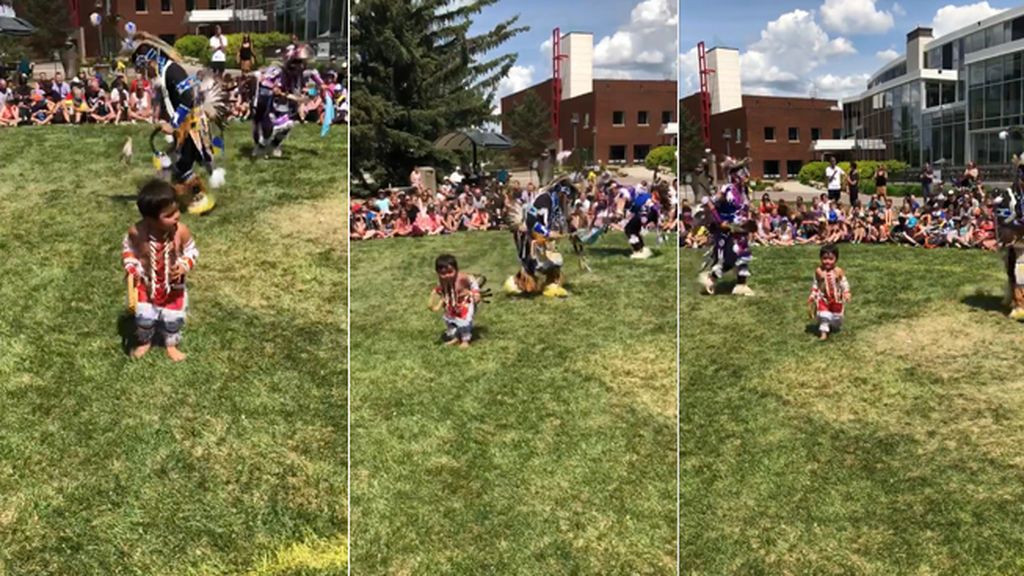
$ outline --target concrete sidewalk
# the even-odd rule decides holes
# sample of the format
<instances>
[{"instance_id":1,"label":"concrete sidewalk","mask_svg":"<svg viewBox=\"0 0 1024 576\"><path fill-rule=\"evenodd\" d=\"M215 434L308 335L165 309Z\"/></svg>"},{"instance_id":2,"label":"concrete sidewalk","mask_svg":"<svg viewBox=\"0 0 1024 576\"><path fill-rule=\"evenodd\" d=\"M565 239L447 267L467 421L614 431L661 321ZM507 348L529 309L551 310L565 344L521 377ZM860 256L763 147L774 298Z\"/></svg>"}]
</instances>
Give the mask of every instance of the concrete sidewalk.
<instances>
[{"instance_id":1,"label":"concrete sidewalk","mask_svg":"<svg viewBox=\"0 0 1024 576\"><path fill-rule=\"evenodd\" d=\"M783 189L781 192L768 190L752 194L754 200L759 200L762 194L767 193L772 200L784 199L788 202L794 202L800 197L809 202L813 198L825 193L825 190L820 190L810 186L802 184L796 180L791 180L778 183ZM683 200L692 203L697 202L693 190L689 185L683 185Z\"/></svg>"}]
</instances>

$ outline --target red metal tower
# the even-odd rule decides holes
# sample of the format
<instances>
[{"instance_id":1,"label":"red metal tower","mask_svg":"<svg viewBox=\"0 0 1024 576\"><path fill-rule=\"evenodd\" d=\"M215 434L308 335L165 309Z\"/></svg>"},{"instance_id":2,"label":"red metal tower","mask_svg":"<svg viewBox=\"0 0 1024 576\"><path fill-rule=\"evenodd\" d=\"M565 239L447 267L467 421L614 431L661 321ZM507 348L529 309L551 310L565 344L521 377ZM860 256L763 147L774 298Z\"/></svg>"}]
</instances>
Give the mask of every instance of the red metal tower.
<instances>
[{"instance_id":1,"label":"red metal tower","mask_svg":"<svg viewBox=\"0 0 1024 576\"><path fill-rule=\"evenodd\" d=\"M715 71L708 68L704 42L702 41L697 44L699 66L700 86L701 123L703 139L707 148L711 148L711 98L708 86L708 76Z\"/></svg>"},{"instance_id":2,"label":"red metal tower","mask_svg":"<svg viewBox=\"0 0 1024 576\"><path fill-rule=\"evenodd\" d=\"M557 142L559 135L560 109L560 104L562 97L561 61L570 57L560 53L560 28L553 28L552 39L552 62L553 66L551 115L553 140Z\"/></svg>"}]
</instances>

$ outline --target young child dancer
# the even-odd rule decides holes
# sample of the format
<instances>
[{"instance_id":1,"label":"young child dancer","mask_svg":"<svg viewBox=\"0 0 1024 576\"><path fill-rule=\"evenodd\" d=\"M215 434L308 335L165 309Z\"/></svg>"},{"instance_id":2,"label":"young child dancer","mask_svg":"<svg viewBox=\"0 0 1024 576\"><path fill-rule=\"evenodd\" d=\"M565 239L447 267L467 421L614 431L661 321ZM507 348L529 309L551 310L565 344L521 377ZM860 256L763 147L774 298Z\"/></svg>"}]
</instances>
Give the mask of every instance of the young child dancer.
<instances>
[{"instance_id":1,"label":"young child dancer","mask_svg":"<svg viewBox=\"0 0 1024 576\"><path fill-rule=\"evenodd\" d=\"M438 277L438 283L431 295L429 306L432 311L444 309L443 318L447 328L444 334L445 344L450 345L458 343L461 348L468 348L472 339L473 321L476 306L482 299L479 283L476 278L460 271L455 257L448 254L442 254L435 260L435 267Z\"/></svg>"},{"instance_id":2,"label":"young child dancer","mask_svg":"<svg viewBox=\"0 0 1024 576\"><path fill-rule=\"evenodd\" d=\"M811 317L819 322L820 340L826 340L831 330L841 328L844 312L845 304L850 301L851 294L848 280L844 271L836 266L839 256L837 247L832 244L827 244L820 249L820 266L816 268L814 280L808 301L811 307L810 312Z\"/></svg>"},{"instance_id":3,"label":"young child dancer","mask_svg":"<svg viewBox=\"0 0 1024 576\"><path fill-rule=\"evenodd\" d=\"M137 205L142 219L129 229L123 240L123 266L129 277L130 286L134 285L133 297L135 301L134 312L138 345L131 353L132 358L140 358L149 351L156 330L161 332L168 357L175 361L185 360L185 355L178 348L185 319L188 300L185 277L195 266L198 254L192 235L185 224L179 222L180 215L174 187L163 180L153 179L143 185L138 194Z\"/></svg>"}]
</instances>

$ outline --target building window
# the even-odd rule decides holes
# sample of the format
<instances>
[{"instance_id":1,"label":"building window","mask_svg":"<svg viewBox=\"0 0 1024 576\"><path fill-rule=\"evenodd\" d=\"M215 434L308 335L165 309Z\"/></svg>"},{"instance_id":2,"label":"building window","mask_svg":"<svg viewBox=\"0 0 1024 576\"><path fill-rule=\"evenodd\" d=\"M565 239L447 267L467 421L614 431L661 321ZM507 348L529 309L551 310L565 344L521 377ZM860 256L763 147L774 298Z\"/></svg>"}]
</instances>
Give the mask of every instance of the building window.
<instances>
[{"instance_id":1,"label":"building window","mask_svg":"<svg viewBox=\"0 0 1024 576\"><path fill-rule=\"evenodd\" d=\"M171 0L161 0L161 11L165 13L168 13L172 11L172 9Z\"/></svg>"},{"instance_id":2,"label":"building window","mask_svg":"<svg viewBox=\"0 0 1024 576\"><path fill-rule=\"evenodd\" d=\"M627 147L624 145L613 145L609 147L609 162L616 163L624 163L626 160L626 151Z\"/></svg>"},{"instance_id":3,"label":"building window","mask_svg":"<svg viewBox=\"0 0 1024 576\"><path fill-rule=\"evenodd\" d=\"M191 11L196 9L195 2L195 0L186 0L186 5L185 3L186 9L187 11Z\"/></svg>"},{"instance_id":4,"label":"building window","mask_svg":"<svg viewBox=\"0 0 1024 576\"><path fill-rule=\"evenodd\" d=\"M791 142L799 142L799 129L796 127L789 127L788 130L788 140Z\"/></svg>"},{"instance_id":5,"label":"building window","mask_svg":"<svg viewBox=\"0 0 1024 576\"><path fill-rule=\"evenodd\" d=\"M767 142L775 142L775 127L764 127L764 140Z\"/></svg>"},{"instance_id":6,"label":"building window","mask_svg":"<svg viewBox=\"0 0 1024 576\"><path fill-rule=\"evenodd\" d=\"M672 111L668 110L669 111L662 111L662 115L661 116L662 120L662 124L668 124L672 122Z\"/></svg>"},{"instance_id":7,"label":"building window","mask_svg":"<svg viewBox=\"0 0 1024 576\"><path fill-rule=\"evenodd\" d=\"M737 143L741 143L742 141L742 129L740 128L736 128L735 133L735 142Z\"/></svg>"},{"instance_id":8,"label":"building window","mask_svg":"<svg viewBox=\"0 0 1024 576\"><path fill-rule=\"evenodd\" d=\"M786 178L796 178L799 174L802 167L802 162L799 160L786 160Z\"/></svg>"},{"instance_id":9,"label":"building window","mask_svg":"<svg viewBox=\"0 0 1024 576\"><path fill-rule=\"evenodd\" d=\"M763 163L763 176L766 178L779 178L779 160L765 160Z\"/></svg>"},{"instance_id":10,"label":"building window","mask_svg":"<svg viewBox=\"0 0 1024 576\"><path fill-rule=\"evenodd\" d=\"M583 127L585 128L589 128L590 126L590 122L589 113L585 113L584 116L584 122Z\"/></svg>"},{"instance_id":11,"label":"building window","mask_svg":"<svg viewBox=\"0 0 1024 576\"><path fill-rule=\"evenodd\" d=\"M625 126L625 113L622 111L613 111L613 117L612 122L613 126Z\"/></svg>"},{"instance_id":12,"label":"building window","mask_svg":"<svg viewBox=\"0 0 1024 576\"><path fill-rule=\"evenodd\" d=\"M832 131L832 138L837 140L842 138L841 137L841 129L839 128L834 128Z\"/></svg>"},{"instance_id":13,"label":"building window","mask_svg":"<svg viewBox=\"0 0 1024 576\"><path fill-rule=\"evenodd\" d=\"M634 145L634 149L633 158L634 163L638 163L643 162L650 151L650 145Z\"/></svg>"},{"instance_id":14,"label":"building window","mask_svg":"<svg viewBox=\"0 0 1024 576\"><path fill-rule=\"evenodd\" d=\"M147 0L135 0L135 6L136 12L147 12Z\"/></svg>"},{"instance_id":15,"label":"building window","mask_svg":"<svg viewBox=\"0 0 1024 576\"><path fill-rule=\"evenodd\" d=\"M811 128L811 139L812 141L816 141L820 139L820 129L818 128Z\"/></svg>"},{"instance_id":16,"label":"building window","mask_svg":"<svg viewBox=\"0 0 1024 576\"><path fill-rule=\"evenodd\" d=\"M176 36L173 34L162 34L158 36L162 41L168 44L173 46L176 40Z\"/></svg>"},{"instance_id":17,"label":"building window","mask_svg":"<svg viewBox=\"0 0 1024 576\"><path fill-rule=\"evenodd\" d=\"M640 126L649 126L648 117L648 111L638 111L637 118L637 124Z\"/></svg>"}]
</instances>

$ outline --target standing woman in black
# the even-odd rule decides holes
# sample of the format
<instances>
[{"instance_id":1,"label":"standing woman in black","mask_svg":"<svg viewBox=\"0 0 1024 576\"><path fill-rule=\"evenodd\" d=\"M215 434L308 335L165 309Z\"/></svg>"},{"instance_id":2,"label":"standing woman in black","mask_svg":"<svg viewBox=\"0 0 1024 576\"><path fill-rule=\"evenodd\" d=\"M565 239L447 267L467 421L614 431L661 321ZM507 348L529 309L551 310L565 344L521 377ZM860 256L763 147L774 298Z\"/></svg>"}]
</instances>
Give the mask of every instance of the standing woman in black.
<instances>
[{"instance_id":1,"label":"standing woman in black","mask_svg":"<svg viewBox=\"0 0 1024 576\"><path fill-rule=\"evenodd\" d=\"M251 71L253 67L254 61L253 45L249 34L245 34L239 48L237 58L243 75L248 75Z\"/></svg>"},{"instance_id":2,"label":"standing woman in black","mask_svg":"<svg viewBox=\"0 0 1024 576\"><path fill-rule=\"evenodd\" d=\"M850 202L850 206L856 206L859 193L859 173L856 161L851 161L850 166L850 171L847 177L847 181L849 192Z\"/></svg>"},{"instance_id":3,"label":"standing woman in black","mask_svg":"<svg viewBox=\"0 0 1024 576\"><path fill-rule=\"evenodd\" d=\"M876 189L875 194L879 196L882 201L887 197L887 172L884 164L879 164L875 176L875 183Z\"/></svg>"}]
</instances>

